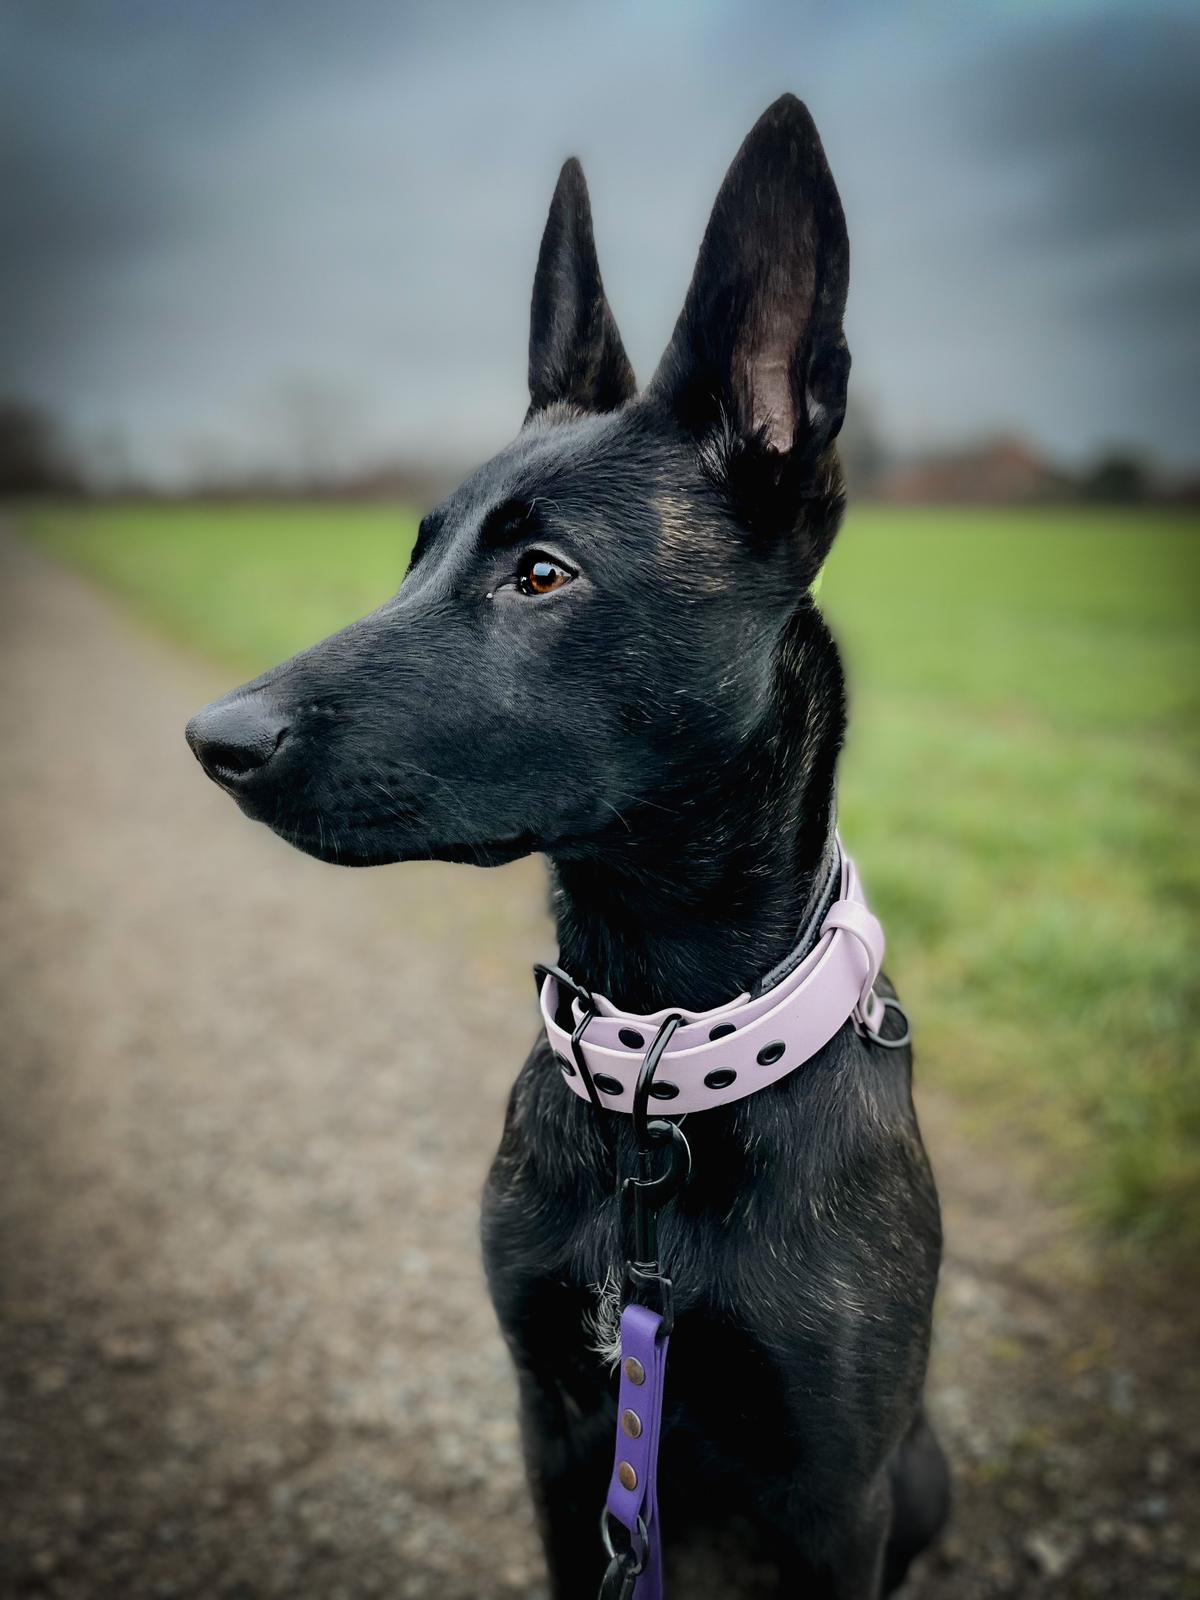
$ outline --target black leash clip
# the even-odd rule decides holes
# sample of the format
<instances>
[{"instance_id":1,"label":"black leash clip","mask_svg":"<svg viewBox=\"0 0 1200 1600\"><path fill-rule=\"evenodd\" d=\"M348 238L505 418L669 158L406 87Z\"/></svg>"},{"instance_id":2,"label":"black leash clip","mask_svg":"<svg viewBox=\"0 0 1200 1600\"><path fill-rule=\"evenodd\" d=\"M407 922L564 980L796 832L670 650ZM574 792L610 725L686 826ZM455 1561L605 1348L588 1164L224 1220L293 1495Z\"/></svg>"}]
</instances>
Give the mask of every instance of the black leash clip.
<instances>
[{"instance_id":1,"label":"black leash clip","mask_svg":"<svg viewBox=\"0 0 1200 1600\"><path fill-rule=\"evenodd\" d=\"M614 1545L609 1513L606 1507L601 1517L601 1535L604 1548L610 1559L599 1591L598 1600L632 1600L638 1579L646 1568L649 1552L649 1539L645 1524L639 1515L637 1522L637 1533L624 1548L619 1549Z\"/></svg>"},{"instance_id":2,"label":"black leash clip","mask_svg":"<svg viewBox=\"0 0 1200 1600\"><path fill-rule=\"evenodd\" d=\"M621 1302L645 1305L662 1316L664 1335L672 1332L674 1311L671 1279L662 1272L658 1254L658 1213L681 1191L691 1172L691 1150L679 1124L666 1119L649 1118L649 1101L656 1071L670 1039L684 1019L676 1013L666 1018L645 1056L635 1090L632 1119L638 1154L638 1174L622 1182L625 1270ZM663 1154L667 1157L665 1167L660 1168Z\"/></svg>"},{"instance_id":3,"label":"black leash clip","mask_svg":"<svg viewBox=\"0 0 1200 1600\"><path fill-rule=\"evenodd\" d=\"M599 1593L598 1600L633 1600L638 1580L642 1569L628 1551L614 1556L607 1569Z\"/></svg>"}]
</instances>

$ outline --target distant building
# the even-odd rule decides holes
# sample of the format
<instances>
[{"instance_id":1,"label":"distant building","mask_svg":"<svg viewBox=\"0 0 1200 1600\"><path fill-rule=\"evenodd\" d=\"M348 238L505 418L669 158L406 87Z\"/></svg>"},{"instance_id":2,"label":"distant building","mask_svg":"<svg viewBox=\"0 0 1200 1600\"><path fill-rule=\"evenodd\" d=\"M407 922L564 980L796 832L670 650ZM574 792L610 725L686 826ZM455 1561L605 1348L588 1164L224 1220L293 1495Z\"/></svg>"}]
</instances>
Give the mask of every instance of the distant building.
<instances>
[{"instance_id":1,"label":"distant building","mask_svg":"<svg viewBox=\"0 0 1200 1600\"><path fill-rule=\"evenodd\" d=\"M1009 504L1057 502L1074 498L1078 490L1070 478L1020 438L1004 436L960 450L936 453L890 470L877 485L877 498L888 502L916 504L945 503Z\"/></svg>"}]
</instances>

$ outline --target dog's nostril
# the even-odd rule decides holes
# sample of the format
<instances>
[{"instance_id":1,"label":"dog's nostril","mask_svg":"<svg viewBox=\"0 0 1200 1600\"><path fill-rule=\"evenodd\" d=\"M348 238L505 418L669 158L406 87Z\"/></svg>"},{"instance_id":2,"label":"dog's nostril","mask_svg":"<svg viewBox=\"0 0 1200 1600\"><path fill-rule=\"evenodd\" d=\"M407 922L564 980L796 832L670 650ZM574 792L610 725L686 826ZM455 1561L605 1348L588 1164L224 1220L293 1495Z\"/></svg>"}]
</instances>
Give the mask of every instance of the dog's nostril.
<instances>
[{"instance_id":1,"label":"dog's nostril","mask_svg":"<svg viewBox=\"0 0 1200 1600\"><path fill-rule=\"evenodd\" d=\"M229 702L217 702L194 717L186 730L187 741L209 775L226 786L237 786L265 768L284 743L290 730L288 722L269 707L251 697Z\"/></svg>"},{"instance_id":2,"label":"dog's nostril","mask_svg":"<svg viewBox=\"0 0 1200 1600\"><path fill-rule=\"evenodd\" d=\"M205 747L201 758L205 766L211 770L219 769L222 773L239 776L258 769L270 759L275 750L264 752L226 744L213 744Z\"/></svg>"}]
</instances>

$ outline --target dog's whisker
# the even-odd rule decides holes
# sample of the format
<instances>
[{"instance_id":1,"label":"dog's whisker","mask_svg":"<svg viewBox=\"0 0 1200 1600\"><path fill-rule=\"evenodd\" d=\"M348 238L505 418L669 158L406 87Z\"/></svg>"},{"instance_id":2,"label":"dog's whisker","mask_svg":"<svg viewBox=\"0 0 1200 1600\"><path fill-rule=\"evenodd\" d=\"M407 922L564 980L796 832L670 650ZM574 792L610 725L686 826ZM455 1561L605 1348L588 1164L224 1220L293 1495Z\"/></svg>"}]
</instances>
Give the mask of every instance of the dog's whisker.
<instances>
[{"instance_id":1,"label":"dog's whisker","mask_svg":"<svg viewBox=\"0 0 1200 1600\"><path fill-rule=\"evenodd\" d=\"M613 804L604 797L600 797L602 803L618 820L625 828L628 833L633 831L631 825L614 804Z\"/></svg>"}]
</instances>

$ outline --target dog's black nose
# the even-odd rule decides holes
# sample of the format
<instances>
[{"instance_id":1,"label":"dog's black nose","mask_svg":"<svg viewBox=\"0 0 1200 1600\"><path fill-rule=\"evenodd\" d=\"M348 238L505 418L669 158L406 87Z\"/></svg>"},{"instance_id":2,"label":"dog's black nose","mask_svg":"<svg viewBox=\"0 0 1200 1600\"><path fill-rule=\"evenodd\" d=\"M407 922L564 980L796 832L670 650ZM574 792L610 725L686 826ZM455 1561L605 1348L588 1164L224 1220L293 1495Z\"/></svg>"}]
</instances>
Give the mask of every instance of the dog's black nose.
<instances>
[{"instance_id":1,"label":"dog's black nose","mask_svg":"<svg viewBox=\"0 0 1200 1600\"><path fill-rule=\"evenodd\" d=\"M288 719L259 696L252 695L213 703L195 715L187 725L186 736L188 743L210 777L227 789L243 788L263 770L283 745L289 732Z\"/></svg>"}]
</instances>

